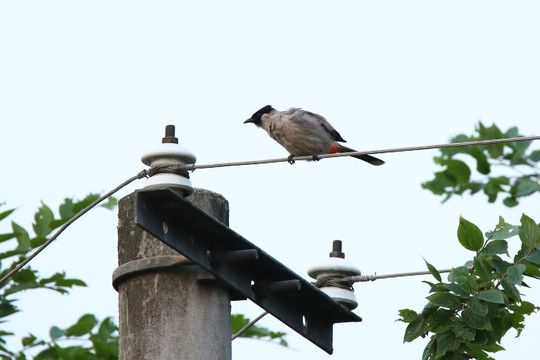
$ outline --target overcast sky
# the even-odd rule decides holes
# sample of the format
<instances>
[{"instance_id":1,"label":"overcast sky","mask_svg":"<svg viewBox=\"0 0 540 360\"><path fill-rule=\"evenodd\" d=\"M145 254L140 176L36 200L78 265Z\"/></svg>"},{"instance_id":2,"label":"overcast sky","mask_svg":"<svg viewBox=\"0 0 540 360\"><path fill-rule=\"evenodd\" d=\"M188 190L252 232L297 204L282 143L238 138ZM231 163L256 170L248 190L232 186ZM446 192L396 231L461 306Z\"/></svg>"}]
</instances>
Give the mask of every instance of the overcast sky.
<instances>
[{"instance_id":1,"label":"overcast sky","mask_svg":"<svg viewBox=\"0 0 540 360\"><path fill-rule=\"evenodd\" d=\"M365 150L443 143L457 133L471 133L479 120L505 129L517 125L523 135L540 135L540 4L535 1L100 1L5 1L0 2L0 141L3 157L0 201L19 210L10 218L29 228L41 200L56 209L64 197L83 197L90 192L105 192L144 168L139 156L161 141L166 124L175 124L181 143L197 155L199 164L284 157L288 154L261 130L242 122L267 103L278 109L301 107L324 115L354 149ZM368 275L424 270L423 256L438 268L458 267L472 256L457 243L456 230L460 214L487 231L497 223L499 214L516 225L523 212L540 222L538 195L524 200L516 209L488 203L483 195L451 199L446 205L419 186L438 169L432 162L436 150L380 156L387 164L377 168L351 158L220 169L198 170L191 175L193 185L220 193L230 201L230 227L306 278L306 269L329 254L332 240L342 239L347 258ZM117 317L117 294L111 286L111 274L116 266L116 214L104 209L96 209L77 222L31 264L45 275L65 270L69 276L85 279L90 286L66 296L34 290L20 295L22 312L12 317L6 326L21 336L31 332L46 338L51 325L68 326L85 312ZM403 345L404 324L395 322L399 308L423 309L428 293L422 278L375 281L355 285L362 323L335 325L333 359L418 359L428 339ZM264 342L242 339L233 342L233 359L331 359L327 354L268 316L259 324L289 333L290 350ZM540 322L537 314L529 319L523 335L515 340L511 331L502 343L508 350L496 355L497 359L526 358L537 344ZM233 303L233 310L255 318L262 310L249 302ZM532 280L526 299L540 305L540 282ZM141 180L120 192L120 198L145 184ZM9 232L9 222L3 221L0 230Z\"/></svg>"}]
</instances>

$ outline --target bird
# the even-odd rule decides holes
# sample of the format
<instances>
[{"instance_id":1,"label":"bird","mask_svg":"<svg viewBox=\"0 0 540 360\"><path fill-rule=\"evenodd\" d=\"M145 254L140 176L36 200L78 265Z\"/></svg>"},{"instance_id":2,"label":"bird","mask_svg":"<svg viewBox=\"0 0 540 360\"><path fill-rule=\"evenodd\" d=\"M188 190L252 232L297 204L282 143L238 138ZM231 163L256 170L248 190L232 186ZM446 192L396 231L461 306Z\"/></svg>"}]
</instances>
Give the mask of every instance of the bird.
<instances>
[{"instance_id":1,"label":"bird","mask_svg":"<svg viewBox=\"0 0 540 360\"><path fill-rule=\"evenodd\" d=\"M313 156L313 160L319 160L318 155L323 154L344 153L357 151L340 144L340 142L346 142L342 137L323 116L298 108L291 108L285 111L279 111L268 105L263 107L256 112L248 119L244 121L244 124L251 123L265 130L269 136L285 148L289 153L288 162L293 165L295 156ZM377 166L384 164L384 161L367 154L351 156Z\"/></svg>"}]
</instances>

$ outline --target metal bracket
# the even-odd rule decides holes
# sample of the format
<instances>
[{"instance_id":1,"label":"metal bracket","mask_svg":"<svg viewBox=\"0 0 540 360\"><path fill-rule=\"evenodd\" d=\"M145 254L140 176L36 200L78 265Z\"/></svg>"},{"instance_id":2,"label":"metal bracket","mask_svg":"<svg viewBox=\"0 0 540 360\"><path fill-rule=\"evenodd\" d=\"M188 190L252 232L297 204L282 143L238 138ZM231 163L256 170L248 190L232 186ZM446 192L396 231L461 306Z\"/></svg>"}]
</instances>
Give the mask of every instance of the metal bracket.
<instances>
[{"instance_id":1,"label":"metal bracket","mask_svg":"<svg viewBox=\"0 0 540 360\"><path fill-rule=\"evenodd\" d=\"M310 341L328 353L332 354L332 329L334 323L347 322L359 322L361 318L333 299L234 231L185 199L175 191L168 188L147 190L139 190L135 192L135 223L151 234L194 262L236 291L254 302Z\"/></svg>"}]
</instances>

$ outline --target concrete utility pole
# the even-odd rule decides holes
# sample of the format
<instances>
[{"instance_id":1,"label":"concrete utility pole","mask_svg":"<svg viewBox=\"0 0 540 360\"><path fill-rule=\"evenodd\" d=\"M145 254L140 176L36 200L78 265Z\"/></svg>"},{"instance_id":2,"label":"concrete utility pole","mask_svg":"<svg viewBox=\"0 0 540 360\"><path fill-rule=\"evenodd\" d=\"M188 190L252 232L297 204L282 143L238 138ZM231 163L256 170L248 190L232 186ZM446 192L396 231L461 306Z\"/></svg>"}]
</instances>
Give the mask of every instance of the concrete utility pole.
<instances>
[{"instance_id":1,"label":"concrete utility pole","mask_svg":"<svg viewBox=\"0 0 540 360\"><path fill-rule=\"evenodd\" d=\"M186 258L134 224L134 195L130 194L119 201L118 250L119 266L113 274L113 282L119 293L119 324L120 328L119 353L119 360L137 360L141 359L162 360L182 359L190 360L211 359L227 360L231 359L230 297L228 289L205 273L198 265L194 265ZM206 190L198 190L186 199L228 226L229 209L227 200L220 195Z\"/></svg>"}]
</instances>

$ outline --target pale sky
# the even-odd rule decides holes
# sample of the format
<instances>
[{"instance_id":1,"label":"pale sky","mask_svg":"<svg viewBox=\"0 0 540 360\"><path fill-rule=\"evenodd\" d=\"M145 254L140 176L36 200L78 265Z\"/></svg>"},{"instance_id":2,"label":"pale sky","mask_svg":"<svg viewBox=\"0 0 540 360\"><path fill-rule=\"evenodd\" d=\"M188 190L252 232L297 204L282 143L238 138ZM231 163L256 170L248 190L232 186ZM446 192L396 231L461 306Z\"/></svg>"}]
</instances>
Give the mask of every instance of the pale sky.
<instances>
[{"instance_id":1,"label":"pale sky","mask_svg":"<svg viewBox=\"0 0 540 360\"><path fill-rule=\"evenodd\" d=\"M90 192L105 192L144 168L139 156L161 141L166 124L175 124L181 143L197 155L199 164L283 157L288 153L262 131L242 122L267 103L278 109L301 107L324 115L354 149L367 150L442 143L458 133L471 133L479 120L505 129L517 125L523 135L540 135L540 4L535 1L204 1L5 1L0 2L0 142L4 154L1 201L19 210L10 218L29 228L41 199L55 210L65 196L82 198ZM540 222L538 195L524 200L516 209L488 203L484 195L451 199L446 205L419 186L439 169L432 162L435 151L380 155L387 163L377 168L351 158L325 160L315 163L280 164L195 171L191 177L193 185L220 193L230 201L230 227L307 279L306 269L328 255L333 239L342 239L347 259L357 265L365 275L425 270L423 257L439 268L457 267L473 256L457 243L456 230L460 214L487 232L502 217L516 225L523 212ZM44 291L31 291L20 295L22 312L12 317L6 326L18 334L13 343L29 331L45 338L51 325L66 327L88 311L101 317L117 315L117 294L111 286L111 274L116 266L116 214L99 208L77 222L31 264L45 275L58 271L87 280L89 288L75 290L67 297ZM427 339L403 345L404 324L397 322L399 308L423 309L428 287L420 281L430 278L381 280L355 285L362 322L334 326L334 353L331 357L268 315L259 325L288 332L289 349L265 342L242 339L233 341L233 359L419 359ZM510 331L502 344L508 350L495 355L498 360L528 357L538 341L540 318L531 316L520 339ZM233 310L255 318L262 310L248 301L233 303ZM540 282L530 279L525 299L540 305ZM120 192L120 198L145 184L141 180ZM2 223L1 232L9 232L9 222Z\"/></svg>"}]
</instances>

